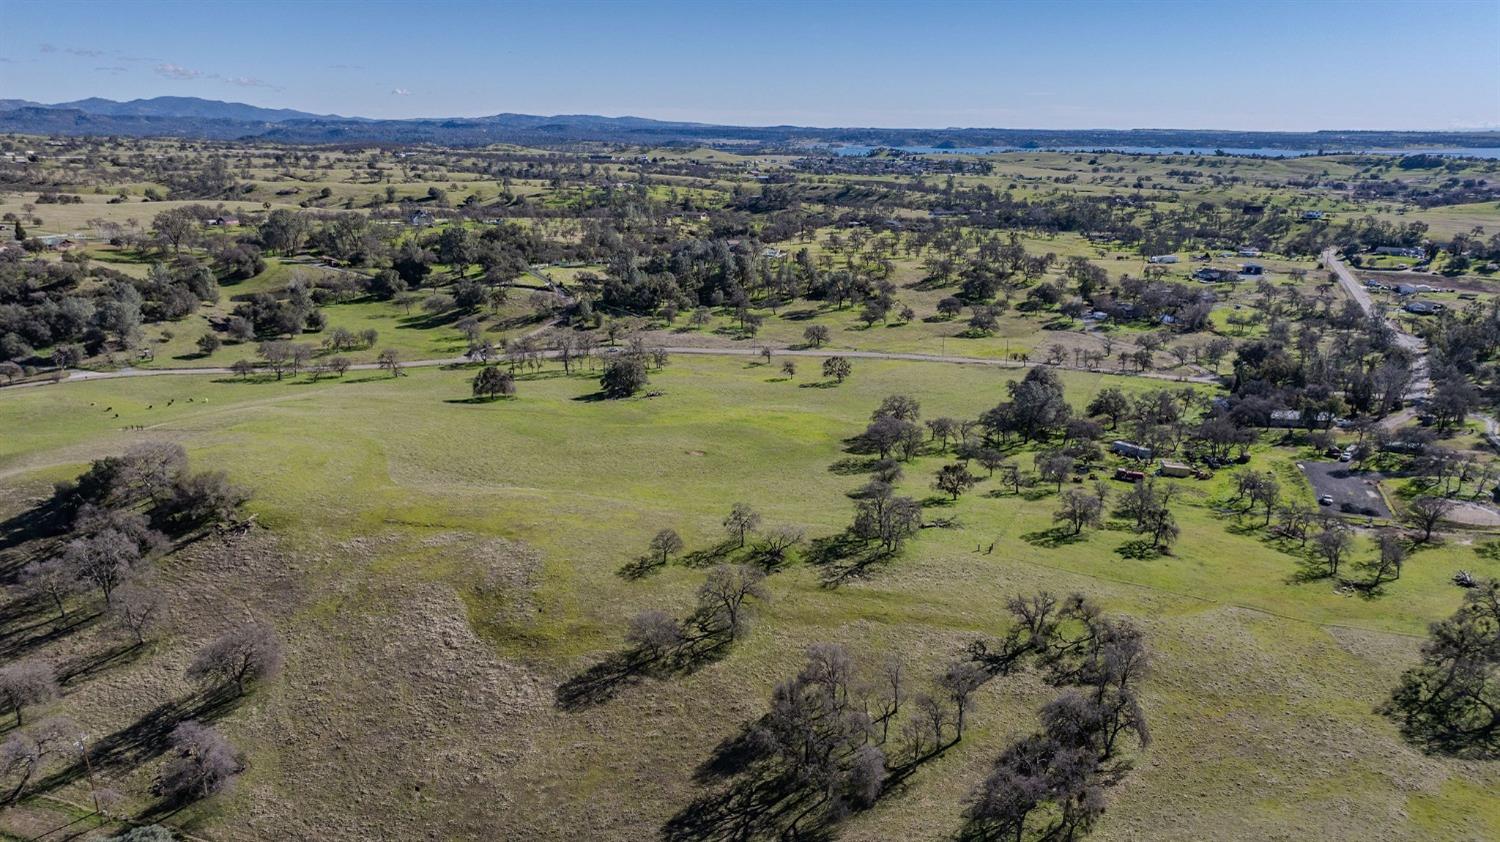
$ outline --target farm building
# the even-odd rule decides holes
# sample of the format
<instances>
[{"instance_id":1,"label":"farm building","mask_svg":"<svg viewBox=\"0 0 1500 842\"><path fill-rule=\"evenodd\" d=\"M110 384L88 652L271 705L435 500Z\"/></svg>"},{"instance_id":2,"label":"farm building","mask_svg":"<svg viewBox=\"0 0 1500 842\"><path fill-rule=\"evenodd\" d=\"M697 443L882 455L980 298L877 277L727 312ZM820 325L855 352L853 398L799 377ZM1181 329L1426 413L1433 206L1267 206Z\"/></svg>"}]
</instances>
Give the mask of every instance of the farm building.
<instances>
[{"instance_id":1,"label":"farm building","mask_svg":"<svg viewBox=\"0 0 1500 842\"><path fill-rule=\"evenodd\" d=\"M1441 303L1428 301L1414 300L1406 303L1402 308L1407 312L1419 315L1431 315L1442 311L1445 307Z\"/></svg>"},{"instance_id":2,"label":"farm building","mask_svg":"<svg viewBox=\"0 0 1500 842\"><path fill-rule=\"evenodd\" d=\"M43 235L36 238L45 248L53 250L63 251L71 249L77 245L75 241L67 235L56 234L58 235Z\"/></svg>"},{"instance_id":3,"label":"farm building","mask_svg":"<svg viewBox=\"0 0 1500 842\"><path fill-rule=\"evenodd\" d=\"M1279 428L1297 428L1303 426L1303 414L1300 410L1288 409L1271 411L1269 418L1269 426ZM1316 426L1325 428L1332 424L1334 420L1332 414L1325 411L1318 413L1315 419Z\"/></svg>"},{"instance_id":4,"label":"farm building","mask_svg":"<svg viewBox=\"0 0 1500 842\"><path fill-rule=\"evenodd\" d=\"M1400 283L1395 286L1395 292L1399 295L1403 296L1437 291L1434 287L1426 284L1420 284Z\"/></svg>"},{"instance_id":5,"label":"farm building","mask_svg":"<svg viewBox=\"0 0 1500 842\"><path fill-rule=\"evenodd\" d=\"M1124 440L1114 440L1110 446L1110 450L1116 454L1135 459L1144 460L1150 460L1153 456L1153 449Z\"/></svg>"},{"instance_id":6,"label":"farm building","mask_svg":"<svg viewBox=\"0 0 1500 842\"><path fill-rule=\"evenodd\" d=\"M1235 270L1213 267L1204 267L1195 271L1192 275L1192 279L1205 283L1230 282L1238 280L1238 274Z\"/></svg>"},{"instance_id":7,"label":"farm building","mask_svg":"<svg viewBox=\"0 0 1500 842\"><path fill-rule=\"evenodd\" d=\"M1403 247L1381 246L1373 250L1378 255L1394 256L1421 259L1420 258L1425 257L1425 251L1417 247Z\"/></svg>"},{"instance_id":8,"label":"farm building","mask_svg":"<svg viewBox=\"0 0 1500 842\"><path fill-rule=\"evenodd\" d=\"M1180 261L1176 255L1169 254L1163 255L1152 256L1148 258L1148 263L1155 264L1175 264Z\"/></svg>"},{"instance_id":9,"label":"farm building","mask_svg":"<svg viewBox=\"0 0 1500 842\"><path fill-rule=\"evenodd\" d=\"M1161 476L1183 478L1194 476L1194 471L1191 466L1181 463L1162 460L1160 464L1159 472Z\"/></svg>"}]
</instances>

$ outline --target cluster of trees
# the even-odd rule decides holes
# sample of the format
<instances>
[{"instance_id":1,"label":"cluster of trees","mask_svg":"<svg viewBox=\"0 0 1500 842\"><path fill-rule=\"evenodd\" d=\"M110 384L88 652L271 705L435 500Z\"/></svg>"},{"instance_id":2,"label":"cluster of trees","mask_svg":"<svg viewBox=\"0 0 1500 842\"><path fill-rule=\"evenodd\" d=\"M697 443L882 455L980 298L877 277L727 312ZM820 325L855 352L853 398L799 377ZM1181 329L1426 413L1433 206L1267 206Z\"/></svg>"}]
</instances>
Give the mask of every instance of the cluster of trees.
<instances>
[{"instance_id":1,"label":"cluster of trees","mask_svg":"<svg viewBox=\"0 0 1500 842\"><path fill-rule=\"evenodd\" d=\"M721 523L728 539L710 552L716 557L721 557L728 552L736 550L748 550L749 557L762 571L773 571L781 567L805 540L805 535L801 529L791 525L763 528L763 516L748 503L736 502ZM648 543L647 553L628 571L638 573L666 565L671 559L684 551L685 543L675 529L665 528L656 533Z\"/></svg>"},{"instance_id":2,"label":"cluster of trees","mask_svg":"<svg viewBox=\"0 0 1500 842\"><path fill-rule=\"evenodd\" d=\"M666 838L695 838L707 829L731 827L748 834L790 838L826 834L847 815L870 807L924 765L964 740L981 689L993 678L1032 664L1063 692L1041 710L1043 730L1006 748L970 799L963 838L1066 839L1084 836L1104 810L1106 789L1123 779L1131 766L1129 756L1150 744L1150 734L1138 695L1150 661L1142 633L1129 621L1108 617L1080 594L1061 600L1045 593L1008 601L1014 622L997 649L981 641L925 679L915 675L895 656L861 663L843 644L811 644L801 669L774 688L766 712L721 748L713 764L735 780L728 789L695 802L667 824Z\"/></svg>"},{"instance_id":3,"label":"cluster of trees","mask_svg":"<svg viewBox=\"0 0 1500 842\"><path fill-rule=\"evenodd\" d=\"M143 323L180 319L197 309L200 303L217 301L220 293L213 269L190 256L152 265L145 279L137 279L102 266L89 266L85 257L55 262L0 256L0 361L29 366L46 362L72 365L85 357L111 350L129 350L141 342ZM45 361L38 358L38 350L51 348L51 356Z\"/></svg>"},{"instance_id":4,"label":"cluster of trees","mask_svg":"<svg viewBox=\"0 0 1500 842\"><path fill-rule=\"evenodd\" d=\"M231 483L222 471L189 472L186 455L179 444L149 443L132 447L121 456L98 459L74 482L59 484L52 503L61 511L73 513L70 533L62 552L49 559L30 562L21 577L29 592L56 605L60 616L66 617L66 599L84 589L96 588L107 605L114 606L117 589L135 583L152 557L169 545L168 536L229 522L248 498L248 491ZM120 608L128 624L136 625L130 604ZM134 627L138 639L142 629Z\"/></svg>"},{"instance_id":5,"label":"cluster of trees","mask_svg":"<svg viewBox=\"0 0 1500 842\"><path fill-rule=\"evenodd\" d=\"M988 776L970 796L964 837L978 839L1075 839L1088 833L1106 809L1106 789L1121 781L1132 765L1124 754L1132 742L1141 750L1150 745L1150 731L1139 698L1139 685L1149 671L1149 654L1141 631L1128 620L1110 618L1079 593L1060 601L1046 592L1012 599L1006 605L1015 622L996 649L981 641L970 647L974 660L996 673L1008 672L1029 661L1037 665L1053 685L1067 688L1040 710L1041 731L1019 739L999 753Z\"/></svg>"},{"instance_id":6,"label":"cluster of trees","mask_svg":"<svg viewBox=\"0 0 1500 842\"><path fill-rule=\"evenodd\" d=\"M648 346L638 337L634 337L624 350L609 355L605 360L600 380L601 391L606 397L616 399L630 397L644 389L649 383L649 370L653 366L660 371L668 363L668 354L664 346Z\"/></svg>"},{"instance_id":7,"label":"cluster of trees","mask_svg":"<svg viewBox=\"0 0 1500 842\"><path fill-rule=\"evenodd\" d=\"M638 613L631 618L625 640L653 660L683 648L709 642L715 645L739 640L749 631L753 602L769 600L770 595L764 584L765 572L759 568L747 565L721 564L710 569L698 590L696 607L682 622L663 611L651 610Z\"/></svg>"},{"instance_id":8,"label":"cluster of trees","mask_svg":"<svg viewBox=\"0 0 1500 842\"><path fill-rule=\"evenodd\" d=\"M855 811L870 807L899 780L962 740L977 692L987 677L982 667L968 660L957 660L925 682L914 678L900 660L891 656L872 665L861 665L842 644L818 643L809 647L801 670L775 687L766 713L748 727L743 739L747 755L738 771L741 789L765 792L753 820L769 832L775 828L787 838L800 838L803 832L828 827Z\"/></svg>"},{"instance_id":9,"label":"cluster of trees","mask_svg":"<svg viewBox=\"0 0 1500 842\"><path fill-rule=\"evenodd\" d=\"M174 537L231 522L249 494L228 481L223 472L191 472L180 445L144 443L120 455L96 460L76 481L59 484L48 508L69 524L54 555L28 563L19 579L26 595L57 610L57 623L68 623L75 600L85 592L97 592L105 610L135 647L146 646L167 615L167 602L153 575L152 560L170 547ZM0 668L0 710L15 717L15 728L0 746L0 780L6 781L5 803L21 797L45 766L57 760L78 761L78 752L87 751L77 726L63 717L53 717L26 728L25 710L58 697L58 677L52 664L39 658L22 658ZM230 629L197 650L185 673L208 692L243 694L254 682L274 676L282 664L281 645L269 627L253 622ZM175 801L220 792L243 766L238 754L211 726L189 721L180 723L170 736L173 750L157 784L157 793Z\"/></svg>"},{"instance_id":10,"label":"cluster of trees","mask_svg":"<svg viewBox=\"0 0 1500 842\"><path fill-rule=\"evenodd\" d=\"M280 296L270 293L255 293L232 310L232 317L247 322L254 336L297 335L306 330L318 331L324 327L324 318L314 302L310 286L302 278L293 278ZM231 336L243 333L243 329L230 325Z\"/></svg>"},{"instance_id":11,"label":"cluster of trees","mask_svg":"<svg viewBox=\"0 0 1500 842\"><path fill-rule=\"evenodd\" d=\"M1284 495L1281 485L1272 472L1244 468L1233 474L1233 494L1224 501L1224 508L1242 517L1256 517L1270 536L1283 541L1294 541L1325 567L1324 575L1367 592L1377 592L1385 582L1398 580L1412 548L1433 541L1435 531L1454 506L1452 499L1436 496L1417 496L1408 501L1399 516L1408 529L1386 528L1374 534L1375 554L1357 565L1364 578L1341 576L1341 569L1355 549L1355 533L1337 514L1323 511L1300 500L1300 495Z\"/></svg>"}]
</instances>

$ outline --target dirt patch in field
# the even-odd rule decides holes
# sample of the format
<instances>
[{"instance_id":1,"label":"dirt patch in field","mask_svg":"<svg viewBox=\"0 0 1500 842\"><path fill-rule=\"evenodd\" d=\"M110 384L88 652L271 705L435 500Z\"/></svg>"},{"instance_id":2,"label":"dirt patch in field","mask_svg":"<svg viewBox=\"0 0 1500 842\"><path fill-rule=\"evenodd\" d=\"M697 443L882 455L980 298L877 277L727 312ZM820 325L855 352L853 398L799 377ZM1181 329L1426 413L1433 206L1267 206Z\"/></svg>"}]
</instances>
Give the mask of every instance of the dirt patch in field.
<instances>
[{"instance_id":1,"label":"dirt patch in field","mask_svg":"<svg viewBox=\"0 0 1500 842\"><path fill-rule=\"evenodd\" d=\"M332 615L318 621L307 637L309 646L287 677L279 712L263 721L264 737L278 744L275 773L258 778L249 792L243 824L225 837L341 839L482 836L481 816L504 814L508 799L500 777L534 749L526 719L548 708L548 689L527 668L499 659L466 623L464 606L452 587L441 583L418 583L370 595L352 583Z\"/></svg>"},{"instance_id":2,"label":"dirt patch in field","mask_svg":"<svg viewBox=\"0 0 1500 842\"><path fill-rule=\"evenodd\" d=\"M1467 526L1490 527L1500 526L1500 514L1494 508L1470 501L1458 501L1446 515L1444 519L1453 523Z\"/></svg>"}]
</instances>

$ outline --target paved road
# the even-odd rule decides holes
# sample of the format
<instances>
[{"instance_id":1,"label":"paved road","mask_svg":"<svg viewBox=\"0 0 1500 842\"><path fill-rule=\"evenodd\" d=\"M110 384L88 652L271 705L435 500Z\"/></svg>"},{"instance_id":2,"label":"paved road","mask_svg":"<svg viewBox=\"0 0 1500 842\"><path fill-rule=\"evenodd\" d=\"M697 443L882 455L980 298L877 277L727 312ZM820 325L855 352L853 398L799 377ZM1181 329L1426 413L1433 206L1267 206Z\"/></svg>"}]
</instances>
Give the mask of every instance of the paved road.
<instances>
[{"instance_id":1,"label":"paved road","mask_svg":"<svg viewBox=\"0 0 1500 842\"><path fill-rule=\"evenodd\" d=\"M1403 330L1395 320L1387 318L1386 322L1395 332L1397 344L1413 353L1416 357L1412 367L1412 380L1404 397L1408 400L1428 397L1432 391L1427 354L1428 350L1424 340ZM1377 315L1375 304L1368 290L1338 258L1334 249L1329 247L1322 254L1322 260L1325 267L1334 272L1345 291L1361 308L1368 317Z\"/></svg>"},{"instance_id":2,"label":"paved road","mask_svg":"<svg viewBox=\"0 0 1500 842\"><path fill-rule=\"evenodd\" d=\"M773 349L774 356L808 358L822 358L840 356L852 359L872 359L953 364L1018 369L1037 366L1042 363L950 355L827 349ZM107 372L73 371L61 383L134 377L159 376L207 375L225 376L234 374L230 369L219 367L192 367L188 368L126 368ZM669 354L755 358L761 355L759 348L733 348L682 346L667 346ZM1173 382L1218 383L1218 379L1208 375L1183 376L1154 372L1122 372L1099 370L1087 370L1105 374L1119 374ZM432 367L469 364L475 361L465 357L403 361L402 368ZM17 384L0 389L0 394L12 389L52 385L52 381L44 380ZM381 369L377 363L354 364L349 369L365 371ZM546 351L541 356L554 359L556 352ZM545 325L532 333L547 329Z\"/></svg>"}]
</instances>

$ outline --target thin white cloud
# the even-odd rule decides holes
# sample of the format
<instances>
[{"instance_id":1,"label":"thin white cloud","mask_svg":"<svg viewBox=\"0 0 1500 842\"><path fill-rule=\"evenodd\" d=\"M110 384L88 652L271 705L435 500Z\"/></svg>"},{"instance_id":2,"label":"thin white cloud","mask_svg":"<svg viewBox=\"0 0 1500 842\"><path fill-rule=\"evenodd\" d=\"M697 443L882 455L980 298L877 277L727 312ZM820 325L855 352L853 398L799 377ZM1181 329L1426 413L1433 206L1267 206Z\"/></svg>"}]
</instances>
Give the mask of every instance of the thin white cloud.
<instances>
[{"instance_id":1,"label":"thin white cloud","mask_svg":"<svg viewBox=\"0 0 1500 842\"><path fill-rule=\"evenodd\" d=\"M402 88L394 88L391 92L392 95L399 96L409 96L411 92L409 89Z\"/></svg>"},{"instance_id":2,"label":"thin white cloud","mask_svg":"<svg viewBox=\"0 0 1500 842\"><path fill-rule=\"evenodd\" d=\"M224 77L224 81L240 87L265 88L280 90L279 87L261 79L252 77L239 76L237 77Z\"/></svg>"},{"instance_id":3,"label":"thin white cloud","mask_svg":"<svg viewBox=\"0 0 1500 842\"><path fill-rule=\"evenodd\" d=\"M94 49L71 47L61 47L48 43L40 44L39 51L43 53L54 53L61 52L76 56L96 58L104 55L104 51Z\"/></svg>"},{"instance_id":4,"label":"thin white cloud","mask_svg":"<svg viewBox=\"0 0 1500 842\"><path fill-rule=\"evenodd\" d=\"M126 68L118 66L100 66L94 68L94 72L104 72L114 74L127 72Z\"/></svg>"},{"instance_id":5,"label":"thin white cloud","mask_svg":"<svg viewBox=\"0 0 1500 842\"><path fill-rule=\"evenodd\" d=\"M157 74L167 78L181 80L189 80L198 78L203 75L200 71L194 70L170 63L157 64L154 69Z\"/></svg>"}]
</instances>

